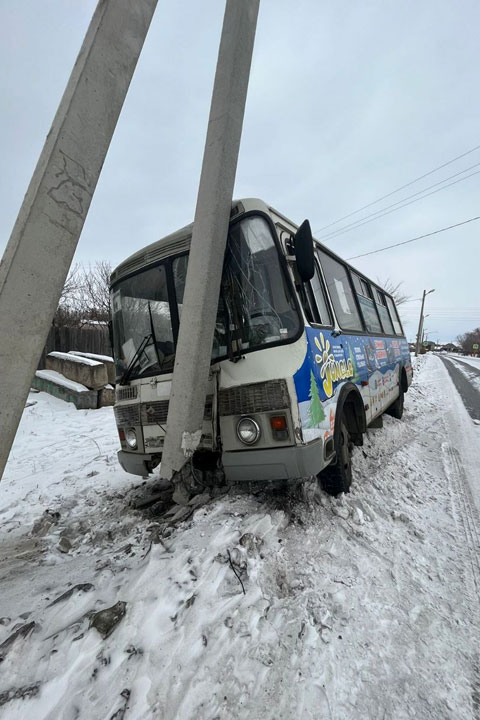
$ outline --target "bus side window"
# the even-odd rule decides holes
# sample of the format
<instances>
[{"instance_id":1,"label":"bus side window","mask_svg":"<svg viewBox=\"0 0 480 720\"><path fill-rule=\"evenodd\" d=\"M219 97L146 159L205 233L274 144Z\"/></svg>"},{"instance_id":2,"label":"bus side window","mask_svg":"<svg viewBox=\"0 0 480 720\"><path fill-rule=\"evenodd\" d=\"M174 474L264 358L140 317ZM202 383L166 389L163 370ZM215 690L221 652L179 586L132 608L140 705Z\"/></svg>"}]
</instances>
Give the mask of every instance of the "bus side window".
<instances>
[{"instance_id":1,"label":"bus side window","mask_svg":"<svg viewBox=\"0 0 480 720\"><path fill-rule=\"evenodd\" d=\"M319 322L315 304L312 295L309 283L305 283L298 281L295 286L304 311L306 319L310 324Z\"/></svg>"},{"instance_id":2,"label":"bus side window","mask_svg":"<svg viewBox=\"0 0 480 720\"><path fill-rule=\"evenodd\" d=\"M324 285L322 277L321 277L317 261L315 259L315 269L314 276L310 282L311 291L314 297L318 314L318 324L328 326L332 326L332 321L331 314L328 307Z\"/></svg>"},{"instance_id":3,"label":"bus side window","mask_svg":"<svg viewBox=\"0 0 480 720\"><path fill-rule=\"evenodd\" d=\"M367 331L373 333L382 333L382 329L379 317L373 300L370 286L366 281L355 273L352 273L352 277L358 300L365 323Z\"/></svg>"},{"instance_id":4,"label":"bus side window","mask_svg":"<svg viewBox=\"0 0 480 720\"><path fill-rule=\"evenodd\" d=\"M363 324L358 312L346 268L339 262L321 250L319 250L319 254L330 298L332 302L337 320L342 330L363 331Z\"/></svg>"},{"instance_id":5,"label":"bus side window","mask_svg":"<svg viewBox=\"0 0 480 720\"><path fill-rule=\"evenodd\" d=\"M387 308L384 293L374 287L373 290L376 305L381 321L385 334L395 334L390 316Z\"/></svg>"},{"instance_id":6,"label":"bus side window","mask_svg":"<svg viewBox=\"0 0 480 720\"><path fill-rule=\"evenodd\" d=\"M396 307L392 298L385 294L385 297L390 314L392 320L395 333L397 335L403 336L403 331L398 314Z\"/></svg>"}]
</instances>

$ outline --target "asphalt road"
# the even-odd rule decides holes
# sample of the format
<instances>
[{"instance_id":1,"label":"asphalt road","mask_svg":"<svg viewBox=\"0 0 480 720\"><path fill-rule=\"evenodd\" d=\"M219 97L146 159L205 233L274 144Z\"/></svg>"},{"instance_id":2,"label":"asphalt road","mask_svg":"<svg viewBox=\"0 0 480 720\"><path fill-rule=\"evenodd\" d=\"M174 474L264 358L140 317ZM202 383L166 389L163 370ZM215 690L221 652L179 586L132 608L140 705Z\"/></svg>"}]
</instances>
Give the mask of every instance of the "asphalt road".
<instances>
[{"instance_id":1,"label":"asphalt road","mask_svg":"<svg viewBox=\"0 0 480 720\"><path fill-rule=\"evenodd\" d=\"M463 361L459 358L452 359L441 354L437 354L445 365L464 403L466 408L473 420L480 422L480 370L468 363ZM468 378L464 373L468 373Z\"/></svg>"}]
</instances>

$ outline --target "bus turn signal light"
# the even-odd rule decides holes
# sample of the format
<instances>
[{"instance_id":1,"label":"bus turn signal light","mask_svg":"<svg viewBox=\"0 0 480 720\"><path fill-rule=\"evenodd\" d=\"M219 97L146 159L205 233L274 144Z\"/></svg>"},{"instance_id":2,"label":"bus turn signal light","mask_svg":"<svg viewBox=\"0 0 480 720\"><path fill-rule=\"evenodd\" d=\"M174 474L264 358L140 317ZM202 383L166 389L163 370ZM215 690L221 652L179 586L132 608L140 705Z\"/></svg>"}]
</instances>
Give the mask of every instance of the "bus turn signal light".
<instances>
[{"instance_id":1,"label":"bus turn signal light","mask_svg":"<svg viewBox=\"0 0 480 720\"><path fill-rule=\"evenodd\" d=\"M286 418L283 414L279 416L274 416L270 418L270 423L273 431L283 431L287 430L287 425Z\"/></svg>"},{"instance_id":2,"label":"bus turn signal light","mask_svg":"<svg viewBox=\"0 0 480 720\"><path fill-rule=\"evenodd\" d=\"M289 439L289 435L287 422L285 414L278 416L270 416L270 426L271 424L273 438L278 441L285 441Z\"/></svg>"}]
</instances>

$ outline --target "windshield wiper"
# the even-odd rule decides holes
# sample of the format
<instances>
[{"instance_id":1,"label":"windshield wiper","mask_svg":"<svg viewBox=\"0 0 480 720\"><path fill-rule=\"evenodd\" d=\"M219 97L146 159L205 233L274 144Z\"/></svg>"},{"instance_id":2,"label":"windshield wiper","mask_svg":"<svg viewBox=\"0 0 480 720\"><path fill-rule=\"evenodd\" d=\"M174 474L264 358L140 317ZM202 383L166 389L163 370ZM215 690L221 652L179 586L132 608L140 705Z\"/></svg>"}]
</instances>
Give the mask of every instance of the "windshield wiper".
<instances>
[{"instance_id":1,"label":"windshield wiper","mask_svg":"<svg viewBox=\"0 0 480 720\"><path fill-rule=\"evenodd\" d=\"M145 336L132 358L130 362L121 377L119 383L120 385L124 385L128 380L138 360L142 353L149 343L153 336L150 332L149 334Z\"/></svg>"},{"instance_id":2,"label":"windshield wiper","mask_svg":"<svg viewBox=\"0 0 480 720\"><path fill-rule=\"evenodd\" d=\"M163 368L162 367L162 362L161 362L158 350L157 343L154 326L152 314L150 301L148 301L148 306L150 322L151 336L153 340L155 352L159 369Z\"/></svg>"},{"instance_id":3,"label":"windshield wiper","mask_svg":"<svg viewBox=\"0 0 480 720\"><path fill-rule=\"evenodd\" d=\"M128 380L138 360L142 353L152 340L153 342L156 356L159 369L163 366L159 356L152 314L150 301L148 301L148 306L151 332L145 336L120 379L119 384L124 385Z\"/></svg>"}]
</instances>

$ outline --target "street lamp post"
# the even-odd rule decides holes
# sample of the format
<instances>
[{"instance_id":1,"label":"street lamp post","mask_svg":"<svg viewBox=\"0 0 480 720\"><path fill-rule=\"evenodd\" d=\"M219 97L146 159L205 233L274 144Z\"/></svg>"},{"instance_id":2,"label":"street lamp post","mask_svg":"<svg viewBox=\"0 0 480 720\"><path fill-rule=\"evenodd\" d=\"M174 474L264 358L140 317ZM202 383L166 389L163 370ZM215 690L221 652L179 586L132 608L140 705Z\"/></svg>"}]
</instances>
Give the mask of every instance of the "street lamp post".
<instances>
[{"instance_id":1,"label":"street lamp post","mask_svg":"<svg viewBox=\"0 0 480 720\"><path fill-rule=\"evenodd\" d=\"M428 291L424 290L423 292L421 309L420 314L418 330L417 334L416 343L415 356L418 356L422 336L423 322L424 317L423 315L425 299L426 295L427 295L435 291L435 288Z\"/></svg>"}]
</instances>

